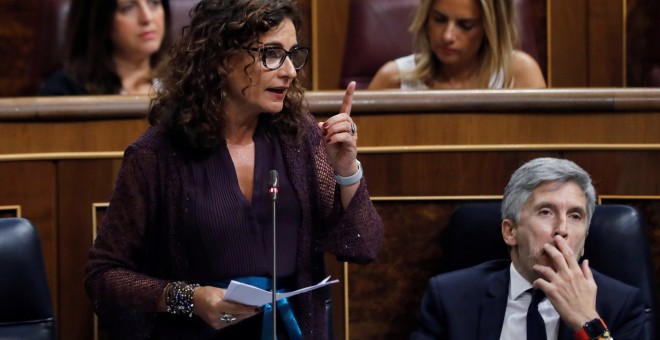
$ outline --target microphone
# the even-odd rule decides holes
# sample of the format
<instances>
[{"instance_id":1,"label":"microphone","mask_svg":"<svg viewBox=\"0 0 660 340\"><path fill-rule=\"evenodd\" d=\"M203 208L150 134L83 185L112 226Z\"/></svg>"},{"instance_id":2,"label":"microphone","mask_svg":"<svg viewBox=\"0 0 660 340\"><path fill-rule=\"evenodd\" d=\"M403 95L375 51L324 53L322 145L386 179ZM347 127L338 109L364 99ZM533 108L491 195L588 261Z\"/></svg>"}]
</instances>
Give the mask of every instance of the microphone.
<instances>
[{"instance_id":1,"label":"microphone","mask_svg":"<svg viewBox=\"0 0 660 340\"><path fill-rule=\"evenodd\" d=\"M269 192L272 200L275 201L277 198L278 189L279 185L278 172L275 170L270 170L269 175Z\"/></svg>"},{"instance_id":2,"label":"microphone","mask_svg":"<svg viewBox=\"0 0 660 340\"><path fill-rule=\"evenodd\" d=\"M272 287L272 334L273 340L277 340L277 317L276 294L277 290L276 279L277 266L276 255L277 250L276 245L276 203L279 183L278 176L278 172L275 170L269 170L269 191L272 201L272 215L273 237L273 250Z\"/></svg>"}]
</instances>

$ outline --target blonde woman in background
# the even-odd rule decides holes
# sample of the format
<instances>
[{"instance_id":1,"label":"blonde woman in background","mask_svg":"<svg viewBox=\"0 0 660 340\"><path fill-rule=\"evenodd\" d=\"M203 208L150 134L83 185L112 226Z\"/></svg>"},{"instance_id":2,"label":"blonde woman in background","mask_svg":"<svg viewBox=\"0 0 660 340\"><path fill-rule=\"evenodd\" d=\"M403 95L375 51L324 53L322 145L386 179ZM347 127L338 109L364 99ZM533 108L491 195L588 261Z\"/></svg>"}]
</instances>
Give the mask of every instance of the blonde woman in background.
<instances>
[{"instance_id":1,"label":"blonde woman in background","mask_svg":"<svg viewBox=\"0 0 660 340\"><path fill-rule=\"evenodd\" d=\"M409 30L416 35L415 48L416 53L390 61L380 68L369 85L370 90L397 88L404 89L464 89L487 88L545 88L546 84L539 66L531 56L515 48L517 39L515 27L515 12L513 0L422 0Z\"/></svg>"}]
</instances>

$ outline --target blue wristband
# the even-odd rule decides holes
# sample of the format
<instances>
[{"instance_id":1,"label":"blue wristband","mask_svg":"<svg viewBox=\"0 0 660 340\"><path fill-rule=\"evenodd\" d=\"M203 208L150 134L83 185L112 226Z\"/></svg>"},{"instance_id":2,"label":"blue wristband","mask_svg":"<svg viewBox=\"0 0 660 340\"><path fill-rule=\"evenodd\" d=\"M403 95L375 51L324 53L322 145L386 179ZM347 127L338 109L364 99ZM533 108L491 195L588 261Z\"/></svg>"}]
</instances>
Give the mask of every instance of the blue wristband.
<instances>
[{"instance_id":1,"label":"blue wristband","mask_svg":"<svg viewBox=\"0 0 660 340\"><path fill-rule=\"evenodd\" d=\"M351 176L345 177L335 174L335 178L337 183L341 186L349 186L354 184L360 181L363 175L363 170L360 161L356 159L356 161L358 168L357 172Z\"/></svg>"}]
</instances>

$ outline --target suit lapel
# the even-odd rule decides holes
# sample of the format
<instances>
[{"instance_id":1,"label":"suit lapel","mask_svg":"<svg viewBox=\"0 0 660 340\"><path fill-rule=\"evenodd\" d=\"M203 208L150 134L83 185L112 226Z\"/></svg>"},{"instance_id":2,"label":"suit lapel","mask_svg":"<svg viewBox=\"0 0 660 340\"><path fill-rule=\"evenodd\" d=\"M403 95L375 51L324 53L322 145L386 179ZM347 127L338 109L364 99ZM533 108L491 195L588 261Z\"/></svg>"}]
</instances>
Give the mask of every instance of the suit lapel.
<instances>
[{"instance_id":1,"label":"suit lapel","mask_svg":"<svg viewBox=\"0 0 660 340\"><path fill-rule=\"evenodd\" d=\"M502 330L508 294L508 289L510 277L509 272L509 266L507 268L497 273L494 277L488 291L488 296L481 306L479 318L479 330L478 339L493 340L499 339Z\"/></svg>"}]
</instances>

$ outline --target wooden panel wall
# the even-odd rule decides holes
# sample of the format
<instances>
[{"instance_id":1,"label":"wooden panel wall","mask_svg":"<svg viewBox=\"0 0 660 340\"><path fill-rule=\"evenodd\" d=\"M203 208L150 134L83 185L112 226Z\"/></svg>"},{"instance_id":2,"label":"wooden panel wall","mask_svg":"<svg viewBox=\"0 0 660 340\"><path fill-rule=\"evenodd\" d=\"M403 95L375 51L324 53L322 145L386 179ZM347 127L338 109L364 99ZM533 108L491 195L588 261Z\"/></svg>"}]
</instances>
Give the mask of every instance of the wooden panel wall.
<instances>
[{"instance_id":1,"label":"wooden panel wall","mask_svg":"<svg viewBox=\"0 0 660 340\"><path fill-rule=\"evenodd\" d=\"M626 29L624 21L625 13L625 0L612 0L608 1L598 0L589 0L588 35L589 39L587 43L588 49L588 70L589 76L588 87L625 87L625 72L626 68L625 61L625 35Z\"/></svg>"},{"instance_id":2,"label":"wooden panel wall","mask_svg":"<svg viewBox=\"0 0 660 340\"><path fill-rule=\"evenodd\" d=\"M657 268L656 277L660 276L660 167L660 90L547 90L543 91L521 91L361 92L356 94L352 115L359 126L360 159L363 163L371 194L386 226L386 239L376 263L365 266L345 265L327 257L331 273L346 284L333 286L335 335L337 339L405 338L415 325L414 320L426 280L438 272L443 257L439 241L452 209L465 201L498 199L512 171L525 161L538 156L565 157L574 160L592 174L599 194L607 197L604 201L631 204L639 208L649 223L651 244ZM34 222L41 236L49 283L56 308L59 336L63 339L92 339L94 332L92 309L83 288L84 267L92 237L94 203L108 202L119 169L123 149L147 127L144 118L147 98L118 97L70 98L0 99L0 203L0 207L20 207L23 216ZM337 111L342 99L342 92L308 92L310 109L319 113L319 120Z\"/></svg>"},{"instance_id":3,"label":"wooden panel wall","mask_svg":"<svg viewBox=\"0 0 660 340\"><path fill-rule=\"evenodd\" d=\"M313 73L315 74L312 90L327 90L338 89L340 81L340 77L344 50L344 43L346 35L348 12L348 0L312 0L312 18L313 26L312 35L313 39L312 52L312 58L314 66Z\"/></svg>"},{"instance_id":4,"label":"wooden panel wall","mask_svg":"<svg viewBox=\"0 0 660 340\"><path fill-rule=\"evenodd\" d=\"M0 162L0 206L13 206L20 210L20 216L9 214L4 214L0 217L23 217L29 219L37 230L41 239L42 252L44 256L44 263L51 294L54 298L53 302L56 313L59 302L57 293L59 285L57 278L57 269L58 239L56 231L57 222L56 217L57 200L56 193L57 188L55 184L56 168L53 162L46 160L30 162L26 161L6 162ZM3 212L8 212L9 208Z\"/></svg>"},{"instance_id":5,"label":"wooden panel wall","mask_svg":"<svg viewBox=\"0 0 660 340\"><path fill-rule=\"evenodd\" d=\"M548 0L548 17L549 69L548 82L551 87L619 87L624 86L625 64L624 41L625 31L624 19L625 2L621 0Z\"/></svg>"},{"instance_id":6,"label":"wooden panel wall","mask_svg":"<svg viewBox=\"0 0 660 340\"><path fill-rule=\"evenodd\" d=\"M548 0L548 27L549 32L548 43L548 68L549 72L547 82L550 87L583 86L587 83L588 76L585 72L589 69L584 67L588 60L588 47L587 43L588 23L588 0Z\"/></svg>"},{"instance_id":7,"label":"wooden panel wall","mask_svg":"<svg viewBox=\"0 0 660 340\"><path fill-rule=\"evenodd\" d=\"M660 2L653 0L626 0L626 42L625 46L626 50L626 68L627 84L630 86L660 86L660 80L658 76L652 77L652 72L653 68L657 68L660 62L660 48L657 43L660 38L660 23L657 18L658 13L660 13Z\"/></svg>"},{"instance_id":8,"label":"wooden panel wall","mask_svg":"<svg viewBox=\"0 0 660 340\"><path fill-rule=\"evenodd\" d=\"M40 36L39 32L49 32L43 28L48 27L53 34L57 31L54 24L58 15L49 5L55 1L40 1L5 0L0 3L0 20L4 23L0 28L0 96L12 96L30 94L35 94L38 88L39 81L43 75L39 72L51 72L53 65L53 60L58 58L52 48L55 44L56 37Z\"/></svg>"},{"instance_id":9,"label":"wooden panel wall","mask_svg":"<svg viewBox=\"0 0 660 340\"><path fill-rule=\"evenodd\" d=\"M58 275L60 286L58 294L61 302L59 309L59 334L61 339L92 339L93 314L91 304L84 291L84 270L88 252L92 242L93 221L92 214L94 203L109 201L111 193L121 160L111 158L95 160L82 159L72 160L59 160L57 171L58 201L58 226L57 233L59 238Z\"/></svg>"}]
</instances>

